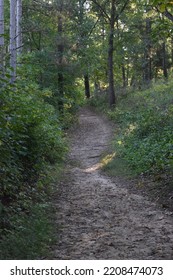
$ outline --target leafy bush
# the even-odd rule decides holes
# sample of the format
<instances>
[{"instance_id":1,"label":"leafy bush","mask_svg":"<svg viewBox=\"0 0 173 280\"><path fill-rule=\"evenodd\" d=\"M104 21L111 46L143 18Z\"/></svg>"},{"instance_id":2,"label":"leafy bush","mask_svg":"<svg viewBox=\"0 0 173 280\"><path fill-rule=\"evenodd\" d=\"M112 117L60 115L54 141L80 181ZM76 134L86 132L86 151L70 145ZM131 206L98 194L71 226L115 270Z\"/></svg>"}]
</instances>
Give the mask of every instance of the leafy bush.
<instances>
[{"instance_id":1,"label":"leafy bush","mask_svg":"<svg viewBox=\"0 0 173 280\"><path fill-rule=\"evenodd\" d=\"M130 166L134 168L138 173L145 172L155 172L168 170L172 170L173 156L173 126L172 122L173 114L173 108L171 101L173 97L172 92L172 85L170 84L165 86L163 83L163 86L156 87L154 91L152 89L134 94L134 96L129 96L127 102L131 98L135 99L133 105L124 107L124 109L120 108L115 113L113 117L118 118L121 124L121 132L119 137L116 141L116 148L121 156L125 158ZM160 90L156 92L156 88Z\"/></svg>"},{"instance_id":2,"label":"leafy bush","mask_svg":"<svg viewBox=\"0 0 173 280\"><path fill-rule=\"evenodd\" d=\"M0 188L0 221L1 229L10 229L14 226L11 223L10 216L17 215L18 210L28 212L29 206L34 202L38 203L46 191L37 187L37 183L40 177L44 173L47 166L62 161L66 148L60 123L53 107L44 101L47 97L51 96L51 92L47 90L42 91L34 84L30 84L22 80L14 85L6 84L1 88L0 119L1 126L0 129Z\"/></svg>"},{"instance_id":3,"label":"leafy bush","mask_svg":"<svg viewBox=\"0 0 173 280\"><path fill-rule=\"evenodd\" d=\"M173 168L173 125L172 121L173 117L173 94L172 90L173 86L173 82L166 83L154 84L152 88L143 91L133 92L126 97L122 97L119 101L117 107L113 110L106 110L109 118L119 124L119 128L116 134L114 144L115 142L116 158L112 161L116 161L118 157L122 158L136 173L153 172L155 173L160 172L172 172ZM113 166L113 164L109 162L109 166ZM98 106L99 102L97 102Z\"/></svg>"}]
</instances>

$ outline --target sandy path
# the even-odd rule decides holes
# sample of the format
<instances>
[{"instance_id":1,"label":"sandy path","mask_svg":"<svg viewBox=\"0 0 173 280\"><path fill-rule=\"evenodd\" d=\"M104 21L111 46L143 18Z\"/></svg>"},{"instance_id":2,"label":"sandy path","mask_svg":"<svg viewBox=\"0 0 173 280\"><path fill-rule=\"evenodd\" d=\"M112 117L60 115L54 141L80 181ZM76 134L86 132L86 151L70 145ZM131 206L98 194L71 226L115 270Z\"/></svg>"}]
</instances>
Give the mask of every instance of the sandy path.
<instances>
[{"instance_id":1,"label":"sandy path","mask_svg":"<svg viewBox=\"0 0 173 280\"><path fill-rule=\"evenodd\" d=\"M99 162L100 156L110 143L112 132L112 128L108 122L96 114L85 108L81 110L79 118L79 124L76 129L72 132L71 139L71 151L69 155L69 165L65 172L64 181L60 184L56 202L57 214L57 221L59 228L58 234L59 238L54 253L54 259L158 259L173 259L173 218L170 213L159 210L155 204L148 201L146 197L132 193L129 188L114 180L102 174L99 168Z\"/></svg>"}]
</instances>

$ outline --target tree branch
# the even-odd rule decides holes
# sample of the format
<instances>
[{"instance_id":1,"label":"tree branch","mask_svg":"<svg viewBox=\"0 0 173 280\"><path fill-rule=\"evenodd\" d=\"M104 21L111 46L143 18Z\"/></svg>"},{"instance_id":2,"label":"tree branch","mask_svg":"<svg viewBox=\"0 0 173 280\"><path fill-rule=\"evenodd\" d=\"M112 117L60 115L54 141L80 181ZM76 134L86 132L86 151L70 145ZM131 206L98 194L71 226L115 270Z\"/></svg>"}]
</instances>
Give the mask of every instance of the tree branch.
<instances>
[{"instance_id":1,"label":"tree branch","mask_svg":"<svg viewBox=\"0 0 173 280\"><path fill-rule=\"evenodd\" d=\"M163 11L163 15L165 16L173 22L173 14L171 14L167 9L164 13Z\"/></svg>"},{"instance_id":2,"label":"tree branch","mask_svg":"<svg viewBox=\"0 0 173 280\"><path fill-rule=\"evenodd\" d=\"M159 13L160 13L166 17L173 22L173 14L170 13L167 9L163 12L161 12L158 6L154 6L153 9L154 9Z\"/></svg>"},{"instance_id":3,"label":"tree branch","mask_svg":"<svg viewBox=\"0 0 173 280\"><path fill-rule=\"evenodd\" d=\"M115 21L117 21L119 17L123 12L130 1L131 0L127 0L124 4L117 16L116 15Z\"/></svg>"},{"instance_id":4,"label":"tree branch","mask_svg":"<svg viewBox=\"0 0 173 280\"><path fill-rule=\"evenodd\" d=\"M97 21L96 21L88 34L88 37L90 37L92 33L98 22L100 18L98 18Z\"/></svg>"},{"instance_id":5,"label":"tree branch","mask_svg":"<svg viewBox=\"0 0 173 280\"><path fill-rule=\"evenodd\" d=\"M110 17L104 9L101 4L99 4L96 0L92 0L92 2L98 6L100 10L105 16L110 22Z\"/></svg>"}]
</instances>

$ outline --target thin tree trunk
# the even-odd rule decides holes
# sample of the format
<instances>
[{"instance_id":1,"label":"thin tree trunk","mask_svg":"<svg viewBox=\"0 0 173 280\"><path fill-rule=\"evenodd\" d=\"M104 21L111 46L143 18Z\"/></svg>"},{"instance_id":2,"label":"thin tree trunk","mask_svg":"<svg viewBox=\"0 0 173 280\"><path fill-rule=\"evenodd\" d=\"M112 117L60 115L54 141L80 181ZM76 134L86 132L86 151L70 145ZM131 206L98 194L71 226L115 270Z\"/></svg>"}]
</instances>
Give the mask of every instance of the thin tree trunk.
<instances>
[{"instance_id":1,"label":"thin tree trunk","mask_svg":"<svg viewBox=\"0 0 173 280\"><path fill-rule=\"evenodd\" d=\"M126 88L127 83L126 80L126 73L124 63L122 66L122 76L123 84L123 88Z\"/></svg>"},{"instance_id":2,"label":"thin tree trunk","mask_svg":"<svg viewBox=\"0 0 173 280\"><path fill-rule=\"evenodd\" d=\"M144 80L148 85L152 79L152 71L151 54L151 20L152 19L148 18L146 20L146 33L144 41L145 43L145 50L144 57L145 61L144 68Z\"/></svg>"},{"instance_id":3,"label":"thin tree trunk","mask_svg":"<svg viewBox=\"0 0 173 280\"><path fill-rule=\"evenodd\" d=\"M163 66L163 70L164 78L167 79L168 79L167 63L166 51L166 47L165 42L163 42L162 47L162 52Z\"/></svg>"},{"instance_id":4,"label":"thin tree trunk","mask_svg":"<svg viewBox=\"0 0 173 280\"><path fill-rule=\"evenodd\" d=\"M110 27L108 43L108 72L109 90L109 102L110 106L111 106L115 105L116 101L116 99L114 87L114 69L113 69L114 64L113 60L114 44L114 34L115 16L115 0L112 0L111 3L111 12Z\"/></svg>"},{"instance_id":5,"label":"thin tree trunk","mask_svg":"<svg viewBox=\"0 0 173 280\"><path fill-rule=\"evenodd\" d=\"M16 43L17 51L17 55L20 55L22 51L22 29L21 25L22 19L22 0L17 0L17 4L16 17Z\"/></svg>"},{"instance_id":6,"label":"thin tree trunk","mask_svg":"<svg viewBox=\"0 0 173 280\"><path fill-rule=\"evenodd\" d=\"M4 0L0 0L0 72L3 73L4 67Z\"/></svg>"},{"instance_id":7,"label":"thin tree trunk","mask_svg":"<svg viewBox=\"0 0 173 280\"><path fill-rule=\"evenodd\" d=\"M12 69L11 72L11 83L13 83L16 79L16 67L17 63L16 61L17 57L16 48L16 4L17 4L16 0L10 0L10 65Z\"/></svg>"},{"instance_id":8,"label":"thin tree trunk","mask_svg":"<svg viewBox=\"0 0 173 280\"><path fill-rule=\"evenodd\" d=\"M84 2L83 0L79 0L79 22L80 38L80 42L81 40L80 44L83 49L82 43L83 44L82 42L84 38L85 37L81 28L83 26L84 20ZM84 75L83 73L84 79L85 95L88 100L90 97L90 87L89 76L87 72L88 70L87 63L86 65L86 69L84 71ZM86 55L84 51L83 58L85 61L86 59Z\"/></svg>"},{"instance_id":9,"label":"thin tree trunk","mask_svg":"<svg viewBox=\"0 0 173 280\"><path fill-rule=\"evenodd\" d=\"M105 5L100 4L99 1L95 0L92 0L93 3L96 4L101 13L108 22L109 20L109 26L108 45L108 73L109 93L109 102L110 106L112 106L116 104L117 99L115 94L114 83L114 63L113 59L114 47L114 37L115 23L123 12L127 6L129 2L129 0L126 0L123 4L119 12L117 14L116 11L116 3L118 7L119 3L120 5L120 1L115 0L107 1L104 2ZM110 16L106 11L104 6L109 4L110 2Z\"/></svg>"},{"instance_id":10,"label":"thin tree trunk","mask_svg":"<svg viewBox=\"0 0 173 280\"><path fill-rule=\"evenodd\" d=\"M90 97L90 89L89 76L90 75L86 74L84 76L85 92L86 98L89 99Z\"/></svg>"}]
</instances>

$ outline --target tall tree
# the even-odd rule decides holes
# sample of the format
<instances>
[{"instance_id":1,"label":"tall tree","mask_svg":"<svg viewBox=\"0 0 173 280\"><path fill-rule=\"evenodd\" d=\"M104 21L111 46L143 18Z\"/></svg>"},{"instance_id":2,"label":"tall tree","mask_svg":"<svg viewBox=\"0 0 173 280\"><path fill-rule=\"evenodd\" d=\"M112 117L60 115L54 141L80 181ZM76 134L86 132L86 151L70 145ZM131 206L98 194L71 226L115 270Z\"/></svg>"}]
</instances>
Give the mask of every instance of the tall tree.
<instances>
[{"instance_id":1,"label":"tall tree","mask_svg":"<svg viewBox=\"0 0 173 280\"><path fill-rule=\"evenodd\" d=\"M162 61L163 69L163 74L165 79L169 78L168 77L167 64L167 56L166 47L165 40L162 44L162 59L163 63Z\"/></svg>"},{"instance_id":2,"label":"tall tree","mask_svg":"<svg viewBox=\"0 0 173 280\"><path fill-rule=\"evenodd\" d=\"M109 102L110 106L115 105L116 103L116 98L114 86L114 61L113 57L114 51L114 39L115 25L120 16L123 12L127 6L129 2L129 0L123 1L123 3L120 3L120 2L116 0L104 1L92 0L92 1L96 6L98 8L99 12L105 19L105 20L109 27L108 44L108 72L109 92Z\"/></svg>"},{"instance_id":3,"label":"tall tree","mask_svg":"<svg viewBox=\"0 0 173 280\"><path fill-rule=\"evenodd\" d=\"M22 0L17 0L16 18L16 42L17 54L20 55L22 51Z\"/></svg>"},{"instance_id":4,"label":"tall tree","mask_svg":"<svg viewBox=\"0 0 173 280\"><path fill-rule=\"evenodd\" d=\"M15 81L16 77L16 67L17 63L16 58L17 60L16 43L16 10L17 0L10 0L10 58L11 76L11 82L13 83Z\"/></svg>"},{"instance_id":5,"label":"tall tree","mask_svg":"<svg viewBox=\"0 0 173 280\"><path fill-rule=\"evenodd\" d=\"M78 42L78 47L80 48L80 52L82 55L82 59L83 59L85 64L84 75L85 97L89 99L90 97L90 83L89 74L88 63L86 63L87 59L86 48L85 44L87 44L89 33L88 28L86 28L86 25L87 21L85 15L86 10L85 3L86 5L86 0L79 0L78 3Z\"/></svg>"},{"instance_id":6,"label":"tall tree","mask_svg":"<svg viewBox=\"0 0 173 280\"><path fill-rule=\"evenodd\" d=\"M115 104L116 103L116 99L114 85L114 64L113 60L114 46L114 31L116 19L116 10L115 3L116 5L116 0L111 0L111 13L109 17L109 24L110 28L109 30L108 47L108 71L109 89L109 94L110 104L111 106Z\"/></svg>"},{"instance_id":7,"label":"tall tree","mask_svg":"<svg viewBox=\"0 0 173 280\"><path fill-rule=\"evenodd\" d=\"M143 62L144 68L144 83L149 84L152 78L152 69L151 48L151 30L152 26L151 19L152 18L146 17L145 22L144 34L144 38L143 39L145 48L144 49L144 64Z\"/></svg>"}]
</instances>

